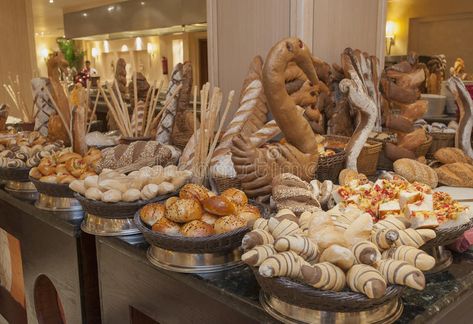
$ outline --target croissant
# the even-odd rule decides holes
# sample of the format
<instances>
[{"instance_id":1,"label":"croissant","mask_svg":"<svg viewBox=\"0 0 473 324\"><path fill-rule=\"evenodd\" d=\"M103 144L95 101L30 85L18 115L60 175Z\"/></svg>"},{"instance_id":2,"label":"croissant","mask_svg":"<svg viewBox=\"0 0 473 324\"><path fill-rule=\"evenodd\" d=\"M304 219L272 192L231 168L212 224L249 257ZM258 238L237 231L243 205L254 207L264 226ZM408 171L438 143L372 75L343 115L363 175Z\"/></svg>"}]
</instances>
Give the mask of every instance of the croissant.
<instances>
[{"instance_id":1,"label":"croissant","mask_svg":"<svg viewBox=\"0 0 473 324\"><path fill-rule=\"evenodd\" d=\"M391 284L398 284L407 286L411 288L419 290L423 290L425 286L425 279L424 275L422 271L418 269L404 261L389 259L385 260L380 260L377 264L378 269L386 280Z\"/></svg>"},{"instance_id":2,"label":"croissant","mask_svg":"<svg viewBox=\"0 0 473 324\"><path fill-rule=\"evenodd\" d=\"M381 259L381 254L380 252L374 243L367 241L361 241L352 246L351 250L353 253L357 262L363 264L372 265Z\"/></svg>"},{"instance_id":3,"label":"croissant","mask_svg":"<svg viewBox=\"0 0 473 324\"><path fill-rule=\"evenodd\" d=\"M387 284L381 273L378 270L371 266L362 264L357 264L350 269L347 274L347 283L351 290L365 294L369 298L378 298L382 297L385 293Z\"/></svg>"},{"instance_id":4,"label":"croissant","mask_svg":"<svg viewBox=\"0 0 473 324\"><path fill-rule=\"evenodd\" d=\"M264 261L269 257L273 255L277 254L277 252L272 244L263 244L265 245L261 245L257 246L243 254L241 258L243 262L251 266L260 266L262 263Z\"/></svg>"},{"instance_id":5,"label":"croissant","mask_svg":"<svg viewBox=\"0 0 473 324\"><path fill-rule=\"evenodd\" d=\"M273 217L269 219L268 224L269 230L275 239L276 238L288 235L294 234L298 234L302 233L301 229L297 223L288 219L284 219L281 221Z\"/></svg>"},{"instance_id":6,"label":"croissant","mask_svg":"<svg viewBox=\"0 0 473 324\"><path fill-rule=\"evenodd\" d=\"M324 290L341 291L345 286L346 281L344 272L336 266L328 262L323 262L313 265L302 265L301 270L303 281L312 286L319 289Z\"/></svg>"},{"instance_id":7,"label":"croissant","mask_svg":"<svg viewBox=\"0 0 473 324\"><path fill-rule=\"evenodd\" d=\"M390 248L390 249L383 252L382 255L383 259L393 259L397 260L404 261L417 268L422 271L427 271L433 268L436 262L434 258L425 252L414 247L402 245L402 246Z\"/></svg>"},{"instance_id":8,"label":"croissant","mask_svg":"<svg viewBox=\"0 0 473 324\"><path fill-rule=\"evenodd\" d=\"M294 235L285 236L277 238L274 242L274 247L278 252L282 252L290 250L296 253L305 259L308 263L314 263L318 256L318 249L316 244L314 243L307 237L296 234Z\"/></svg>"},{"instance_id":9,"label":"croissant","mask_svg":"<svg viewBox=\"0 0 473 324\"><path fill-rule=\"evenodd\" d=\"M418 229L416 230L411 228L407 228L407 229L399 231L399 239L395 243L396 246L406 245L411 246L418 248L424 244L428 241L436 237L435 231L431 229Z\"/></svg>"},{"instance_id":10,"label":"croissant","mask_svg":"<svg viewBox=\"0 0 473 324\"><path fill-rule=\"evenodd\" d=\"M264 218L259 218L254 222L253 226L253 230L257 229L266 230L264 231L269 231L268 222L268 220Z\"/></svg>"},{"instance_id":11,"label":"croissant","mask_svg":"<svg viewBox=\"0 0 473 324\"><path fill-rule=\"evenodd\" d=\"M375 230L388 229L403 230L409 227L410 227L409 221L406 218L400 217L391 216L379 221L373 225L373 229Z\"/></svg>"},{"instance_id":12,"label":"croissant","mask_svg":"<svg viewBox=\"0 0 473 324\"><path fill-rule=\"evenodd\" d=\"M292 278L300 278L301 274L301 265L307 263L298 255L292 251L288 251L276 254L269 257L260 265L259 270L260 275L264 277L278 277L280 276Z\"/></svg>"},{"instance_id":13,"label":"croissant","mask_svg":"<svg viewBox=\"0 0 473 324\"><path fill-rule=\"evenodd\" d=\"M253 248L256 246L266 244L272 244L274 243L274 239L272 235L268 232L264 230L260 229L256 229L246 234L245 235L242 240L242 245L241 245L244 250L248 250Z\"/></svg>"},{"instance_id":14,"label":"croissant","mask_svg":"<svg viewBox=\"0 0 473 324\"><path fill-rule=\"evenodd\" d=\"M380 250L385 250L390 248L397 241L399 237L399 233L397 230L391 229L381 229L383 230L378 230L372 231L371 240L371 242L375 244L379 249Z\"/></svg>"},{"instance_id":15,"label":"croissant","mask_svg":"<svg viewBox=\"0 0 473 324\"><path fill-rule=\"evenodd\" d=\"M320 262L329 262L339 267L343 270L346 271L352 267L355 263L355 257L352 251L345 247L335 244L331 245L331 246L324 250L320 257Z\"/></svg>"}]
</instances>

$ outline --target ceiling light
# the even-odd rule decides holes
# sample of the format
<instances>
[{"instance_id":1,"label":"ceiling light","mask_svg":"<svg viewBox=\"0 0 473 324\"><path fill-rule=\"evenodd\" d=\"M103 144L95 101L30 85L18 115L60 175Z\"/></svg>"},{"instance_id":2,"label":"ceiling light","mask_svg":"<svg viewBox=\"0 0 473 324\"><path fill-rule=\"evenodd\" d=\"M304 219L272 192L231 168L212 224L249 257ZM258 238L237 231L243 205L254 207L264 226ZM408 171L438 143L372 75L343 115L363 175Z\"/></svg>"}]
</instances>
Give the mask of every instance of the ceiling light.
<instances>
[{"instance_id":1,"label":"ceiling light","mask_svg":"<svg viewBox=\"0 0 473 324\"><path fill-rule=\"evenodd\" d=\"M110 12L112 12L115 8L115 6L110 6L106 9Z\"/></svg>"},{"instance_id":2,"label":"ceiling light","mask_svg":"<svg viewBox=\"0 0 473 324\"><path fill-rule=\"evenodd\" d=\"M50 5L51 4L54 3L54 0L49 0Z\"/></svg>"},{"instance_id":3,"label":"ceiling light","mask_svg":"<svg viewBox=\"0 0 473 324\"><path fill-rule=\"evenodd\" d=\"M141 1L140 3L143 7L145 5L145 1Z\"/></svg>"},{"instance_id":4,"label":"ceiling light","mask_svg":"<svg viewBox=\"0 0 473 324\"><path fill-rule=\"evenodd\" d=\"M121 50L123 52L128 52L129 50L127 45L122 45Z\"/></svg>"},{"instance_id":5,"label":"ceiling light","mask_svg":"<svg viewBox=\"0 0 473 324\"><path fill-rule=\"evenodd\" d=\"M89 15L85 12L83 13L82 14L83 17L87 17Z\"/></svg>"}]
</instances>

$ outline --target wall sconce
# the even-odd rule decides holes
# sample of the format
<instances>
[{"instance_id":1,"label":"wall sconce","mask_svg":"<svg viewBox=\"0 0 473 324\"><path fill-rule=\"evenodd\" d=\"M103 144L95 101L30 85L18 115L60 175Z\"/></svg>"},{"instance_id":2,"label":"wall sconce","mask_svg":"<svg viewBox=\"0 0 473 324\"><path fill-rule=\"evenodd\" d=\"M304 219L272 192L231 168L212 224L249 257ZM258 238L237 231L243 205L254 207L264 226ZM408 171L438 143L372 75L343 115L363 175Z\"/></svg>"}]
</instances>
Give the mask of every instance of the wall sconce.
<instances>
[{"instance_id":1,"label":"wall sconce","mask_svg":"<svg viewBox=\"0 0 473 324\"><path fill-rule=\"evenodd\" d=\"M386 35L385 33L386 38L387 54L390 55L391 53L391 49L395 44L395 39L396 23L392 21L387 21L386 24Z\"/></svg>"},{"instance_id":2,"label":"wall sconce","mask_svg":"<svg viewBox=\"0 0 473 324\"><path fill-rule=\"evenodd\" d=\"M157 50L156 45L152 43L147 43L147 51L150 56L154 58L155 55Z\"/></svg>"},{"instance_id":3,"label":"wall sconce","mask_svg":"<svg viewBox=\"0 0 473 324\"><path fill-rule=\"evenodd\" d=\"M41 49L40 49L39 53L41 58L45 59L43 60L46 61L48 59L49 55L49 50L47 48L43 48Z\"/></svg>"},{"instance_id":4,"label":"wall sconce","mask_svg":"<svg viewBox=\"0 0 473 324\"><path fill-rule=\"evenodd\" d=\"M100 53L99 54L99 49L95 47L94 46L91 50L91 54L94 59L97 59L98 58Z\"/></svg>"},{"instance_id":5,"label":"wall sconce","mask_svg":"<svg viewBox=\"0 0 473 324\"><path fill-rule=\"evenodd\" d=\"M129 50L127 45L122 45L121 48L121 52L128 52Z\"/></svg>"},{"instance_id":6,"label":"wall sconce","mask_svg":"<svg viewBox=\"0 0 473 324\"><path fill-rule=\"evenodd\" d=\"M135 42L135 48L138 52L139 51L143 50L143 42L141 38L140 37L136 37Z\"/></svg>"},{"instance_id":7,"label":"wall sconce","mask_svg":"<svg viewBox=\"0 0 473 324\"><path fill-rule=\"evenodd\" d=\"M109 42L108 40L104 40L103 43L104 53L109 53L110 51L110 47Z\"/></svg>"}]
</instances>

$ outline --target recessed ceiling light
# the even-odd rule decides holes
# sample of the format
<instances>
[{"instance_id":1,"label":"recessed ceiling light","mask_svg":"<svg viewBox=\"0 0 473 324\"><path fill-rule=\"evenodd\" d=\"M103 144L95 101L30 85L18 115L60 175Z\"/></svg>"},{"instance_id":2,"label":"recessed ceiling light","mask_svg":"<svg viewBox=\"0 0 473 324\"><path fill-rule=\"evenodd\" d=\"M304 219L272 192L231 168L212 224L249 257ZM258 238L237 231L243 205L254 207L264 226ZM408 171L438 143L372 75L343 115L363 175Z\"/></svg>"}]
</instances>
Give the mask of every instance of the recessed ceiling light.
<instances>
[{"instance_id":1,"label":"recessed ceiling light","mask_svg":"<svg viewBox=\"0 0 473 324\"><path fill-rule=\"evenodd\" d=\"M84 17L87 17L88 15L88 14L84 12L85 13L82 13L83 18Z\"/></svg>"},{"instance_id":2,"label":"recessed ceiling light","mask_svg":"<svg viewBox=\"0 0 473 324\"><path fill-rule=\"evenodd\" d=\"M49 0L50 5L51 4L54 3L54 0Z\"/></svg>"},{"instance_id":3,"label":"recessed ceiling light","mask_svg":"<svg viewBox=\"0 0 473 324\"><path fill-rule=\"evenodd\" d=\"M145 5L145 1L141 1L140 3L143 7Z\"/></svg>"}]
</instances>

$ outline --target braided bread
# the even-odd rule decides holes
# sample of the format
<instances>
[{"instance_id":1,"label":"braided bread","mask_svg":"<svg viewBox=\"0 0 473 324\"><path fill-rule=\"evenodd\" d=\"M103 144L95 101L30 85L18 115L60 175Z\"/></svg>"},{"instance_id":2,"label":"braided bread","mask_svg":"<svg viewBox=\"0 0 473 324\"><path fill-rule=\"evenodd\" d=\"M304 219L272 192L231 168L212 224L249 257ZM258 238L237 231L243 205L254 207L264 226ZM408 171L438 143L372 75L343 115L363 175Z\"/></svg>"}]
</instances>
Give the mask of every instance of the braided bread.
<instances>
[{"instance_id":1,"label":"braided bread","mask_svg":"<svg viewBox=\"0 0 473 324\"><path fill-rule=\"evenodd\" d=\"M263 245L259 245L255 247L243 254L241 258L243 262L251 266L259 266L269 257L273 255L277 254L277 252L272 244L265 244Z\"/></svg>"},{"instance_id":2,"label":"braided bread","mask_svg":"<svg viewBox=\"0 0 473 324\"><path fill-rule=\"evenodd\" d=\"M351 250L353 253L357 262L363 264L372 265L381 259L381 254L375 244L371 242L367 241L361 241L352 246Z\"/></svg>"},{"instance_id":3,"label":"braided bread","mask_svg":"<svg viewBox=\"0 0 473 324\"><path fill-rule=\"evenodd\" d=\"M346 280L344 272L336 266L328 262L323 262L313 265L302 265L301 270L303 281L312 286L319 289L324 290L341 291L345 286Z\"/></svg>"},{"instance_id":4,"label":"braided bread","mask_svg":"<svg viewBox=\"0 0 473 324\"><path fill-rule=\"evenodd\" d=\"M427 271L433 268L436 262L434 258L423 251L411 246L407 246L401 245L401 246L392 248L383 252L382 255L383 259L393 259L397 260L404 261L417 268L422 271Z\"/></svg>"},{"instance_id":5,"label":"braided bread","mask_svg":"<svg viewBox=\"0 0 473 324\"><path fill-rule=\"evenodd\" d=\"M351 290L365 294L369 298L378 298L382 297L385 293L386 289L386 281L378 270L373 267L367 265L361 264L357 264L350 269L347 274L347 283Z\"/></svg>"},{"instance_id":6,"label":"braided bread","mask_svg":"<svg viewBox=\"0 0 473 324\"><path fill-rule=\"evenodd\" d=\"M404 261L389 259L385 260L380 260L377 264L377 268L381 273L386 280L391 284L398 284L403 285L419 290L423 290L425 286L425 279L424 275L422 271L418 269Z\"/></svg>"},{"instance_id":7,"label":"braided bread","mask_svg":"<svg viewBox=\"0 0 473 324\"><path fill-rule=\"evenodd\" d=\"M311 263L315 262L318 256L318 250L317 245L312 242L308 237L296 234L294 235L283 236L278 238L274 241L274 247L278 252L282 252L290 250L298 254L302 257L308 262Z\"/></svg>"},{"instance_id":8,"label":"braided bread","mask_svg":"<svg viewBox=\"0 0 473 324\"><path fill-rule=\"evenodd\" d=\"M301 266L307 263L298 255L292 251L287 251L285 252L279 253L268 257L259 267L259 273L264 277L278 277L280 276L292 278L301 278Z\"/></svg>"}]
</instances>

